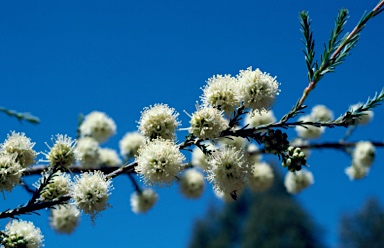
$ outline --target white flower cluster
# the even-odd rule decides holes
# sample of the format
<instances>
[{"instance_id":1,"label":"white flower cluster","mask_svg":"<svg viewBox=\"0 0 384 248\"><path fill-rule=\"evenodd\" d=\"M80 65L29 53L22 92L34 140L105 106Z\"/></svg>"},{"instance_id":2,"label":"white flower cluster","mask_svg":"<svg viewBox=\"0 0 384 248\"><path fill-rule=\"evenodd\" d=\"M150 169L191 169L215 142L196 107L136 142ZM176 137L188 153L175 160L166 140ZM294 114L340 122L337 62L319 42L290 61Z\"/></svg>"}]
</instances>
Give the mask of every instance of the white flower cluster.
<instances>
[{"instance_id":1,"label":"white flower cluster","mask_svg":"<svg viewBox=\"0 0 384 248\"><path fill-rule=\"evenodd\" d=\"M99 144L94 138L90 137L84 137L79 139L76 146L76 150L80 161L83 168L96 168L99 166L100 162L100 149Z\"/></svg>"},{"instance_id":2,"label":"white flower cluster","mask_svg":"<svg viewBox=\"0 0 384 248\"><path fill-rule=\"evenodd\" d=\"M46 185L41 193L40 197L42 201L48 201L53 200L62 196L70 193L70 184L71 182L69 174L63 173L59 171L53 175L53 176L49 183ZM49 175L46 174L42 176L42 178L35 185L36 188L39 188L42 181L43 180Z\"/></svg>"},{"instance_id":3,"label":"white flower cluster","mask_svg":"<svg viewBox=\"0 0 384 248\"><path fill-rule=\"evenodd\" d=\"M7 224L5 230L5 234L8 236L0 242L6 247L19 247L34 248L38 248L43 246L42 241L43 243L44 237L39 228L35 227L33 223L25 221L19 220L13 220Z\"/></svg>"},{"instance_id":4,"label":"white flower cluster","mask_svg":"<svg viewBox=\"0 0 384 248\"><path fill-rule=\"evenodd\" d=\"M192 151L192 155L191 162L192 165L199 168L203 170L206 170L208 167L208 159L207 155L204 154L199 147L194 147ZM213 151L216 149L214 145L211 143L206 143L207 147L208 150Z\"/></svg>"},{"instance_id":5,"label":"white flower cluster","mask_svg":"<svg viewBox=\"0 0 384 248\"><path fill-rule=\"evenodd\" d=\"M197 137L204 140L207 139L214 139L219 137L221 132L229 127L228 122L224 119L222 111L221 111L216 108L209 106L206 107L198 108L198 110L191 116L189 132L193 134Z\"/></svg>"},{"instance_id":6,"label":"white flower cluster","mask_svg":"<svg viewBox=\"0 0 384 248\"><path fill-rule=\"evenodd\" d=\"M137 132L129 132L124 135L124 136L120 141L119 143L120 153L123 157L127 158L131 158L135 156L137 156L138 149L144 144L145 144L145 137L139 133Z\"/></svg>"},{"instance_id":7,"label":"white flower cluster","mask_svg":"<svg viewBox=\"0 0 384 248\"><path fill-rule=\"evenodd\" d=\"M324 133L325 129L324 127L318 127L310 125L306 125L304 126L296 126L295 128L297 132L299 137L305 139L313 139L318 138ZM298 120L298 121L307 122L315 122L316 120L310 115L304 115L306 116L301 116Z\"/></svg>"},{"instance_id":8,"label":"white flower cluster","mask_svg":"<svg viewBox=\"0 0 384 248\"><path fill-rule=\"evenodd\" d=\"M349 177L352 180L356 179L360 179L366 176L368 173L373 162L375 155L375 147L371 142L365 141L361 141L356 144L356 145L354 150L352 154L352 165L346 168L345 172Z\"/></svg>"},{"instance_id":9,"label":"white flower cluster","mask_svg":"<svg viewBox=\"0 0 384 248\"><path fill-rule=\"evenodd\" d=\"M116 150L108 148L100 148L99 152L101 164L103 165L112 167L121 165L122 163L122 162L117 153Z\"/></svg>"},{"instance_id":10,"label":"white flower cluster","mask_svg":"<svg viewBox=\"0 0 384 248\"><path fill-rule=\"evenodd\" d=\"M262 163L257 163L250 167L250 174L248 177L248 183L252 191L264 191L268 189L273 185L274 177L273 171L270 165L264 162L260 162Z\"/></svg>"},{"instance_id":11,"label":"white flower cluster","mask_svg":"<svg viewBox=\"0 0 384 248\"><path fill-rule=\"evenodd\" d=\"M33 149L35 143L31 142L30 138L26 137L24 133L17 133L13 131L12 130L11 135L8 134L6 139L3 144L0 145L0 150L1 154L8 154L10 155L15 154L16 156L16 162L17 162L24 168L25 168L29 165L33 164L36 156L36 152Z\"/></svg>"},{"instance_id":12,"label":"white flower cluster","mask_svg":"<svg viewBox=\"0 0 384 248\"><path fill-rule=\"evenodd\" d=\"M75 177L75 182L71 184L72 190L72 198L76 206L81 210L87 214L90 214L93 220L100 211L105 210L109 206L107 202L112 188L111 181L100 171L93 172L85 172L80 175Z\"/></svg>"},{"instance_id":13,"label":"white flower cluster","mask_svg":"<svg viewBox=\"0 0 384 248\"><path fill-rule=\"evenodd\" d=\"M25 169L16 161L17 154L1 154L0 157L0 191L4 192L4 190L10 192L20 181L22 174Z\"/></svg>"},{"instance_id":14,"label":"white flower cluster","mask_svg":"<svg viewBox=\"0 0 384 248\"><path fill-rule=\"evenodd\" d=\"M246 176L248 168L247 161L244 156L243 151L231 146L226 146L226 147L218 149L210 156L208 162L209 166L207 170L208 175L207 178L209 182L213 183L215 190L223 192L226 194L236 193L238 191L242 191L245 185L246 180Z\"/></svg>"},{"instance_id":15,"label":"white flower cluster","mask_svg":"<svg viewBox=\"0 0 384 248\"><path fill-rule=\"evenodd\" d=\"M309 186L313 184L314 182L313 174L310 171L303 169L302 170L293 172L289 171L288 172L285 177L284 184L288 192L294 194L298 193Z\"/></svg>"},{"instance_id":16,"label":"white flower cluster","mask_svg":"<svg viewBox=\"0 0 384 248\"><path fill-rule=\"evenodd\" d=\"M267 111L271 108L275 101L276 96L279 94L279 83L272 77L268 74L257 69L253 71L251 66L245 70L241 70L237 78L239 85L239 92L240 98L243 103L245 107L250 108L255 112Z\"/></svg>"},{"instance_id":17,"label":"white flower cluster","mask_svg":"<svg viewBox=\"0 0 384 248\"><path fill-rule=\"evenodd\" d=\"M69 168L77 159L77 150L75 149L76 141L77 140L72 140L72 138L67 136L68 135L57 134L56 139L52 138L52 141L54 141L54 143L53 147L51 147L47 144L46 144L50 150L48 154L46 154L46 157L52 167L58 167Z\"/></svg>"},{"instance_id":18,"label":"white flower cluster","mask_svg":"<svg viewBox=\"0 0 384 248\"><path fill-rule=\"evenodd\" d=\"M80 132L82 136L88 136L93 137L96 141L101 142L105 141L106 140L110 137L115 134L116 130L116 126L114 121L105 114L105 113L97 111L94 111L87 115L82 123L79 128Z\"/></svg>"},{"instance_id":19,"label":"white flower cluster","mask_svg":"<svg viewBox=\"0 0 384 248\"><path fill-rule=\"evenodd\" d=\"M188 169L184 174L180 182L180 190L183 195L187 198L199 198L203 192L205 183L203 174L197 170L195 169Z\"/></svg>"},{"instance_id":20,"label":"white flower cluster","mask_svg":"<svg viewBox=\"0 0 384 248\"><path fill-rule=\"evenodd\" d=\"M138 164L135 169L138 174L142 176L144 183L150 186L156 185L160 187L164 185L169 186L176 180L176 176L180 174L183 164L182 163L185 159L184 155L179 151L179 148L172 140L156 139L147 143L140 148L137 155L136 160Z\"/></svg>"},{"instance_id":21,"label":"white flower cluster","mask_svg":"<svg viewBox=\"0 0 384 248\"><path fill-rule=\"evenodd\" d=\"M228 75L217 75L208 79L207 84L203 89L203 96L201 97L204 105L206 106L210 105L219 109L223 111L227 114L229 114L234 111L236 107L240 105L238 97L238 88L236 79Z\"/></svg>"},{"instance_id":22,"label":"white flower cluster","mask_svg":"<svg viewBox=\"0 0 384 248\"><path fill-rule=\"evenodd\" d=\"M221 110L228 114L235 110L241 103L247 108L252 109L252 112L261 112L269 110L275 102L275 98L279 93L279 83L272 77L268 74L262 72L258 69L254 70L250 67L245 70L240 70L239 74L235 77L231 77L230 75L217 75L208 79L207 84L203 89L202 101L205 107L212 106Z\"/></svg>"},{"instance_id":23,"label":"white flower cluster","mask_svg":"<svg viewBox=\"0 0 384 248\"><path fill-rule=\"evenodd\" d=\"M141 113L141 117L138 123L139 125L139 130L141 134L150 139L154 139L159 138L173 140L175 139L175 132L176 128L181 124L177 119L179 114L173 108L169 108L167 104L157 104L149 108L145 108L143 112Z\"/></svg>"},{"instance_id":24,"label":"white flower cluster","mask_svg":"<svg viewBox=\"0 0 384 248\"><path fill-rule=\"evenodd\" d=\"M151 209L156 202L158 198L158 196L156 192L152 189L148 188L143 190L139 193L135 191L131 196L130 201L132 211L137 214L140 213L144 213Z\"/></svg>"},{"instance_id":25,"label":"white flower cluster","mask_svg":"<svg viewBox=\"0 0 384 248\"><path fill-rule=\"evenodd\" d=\"M252 114L252 113L246 115L245 120L245 124L249 124L250 127L259 127L259 126L268 124L272 123L276 121L276 119L272 110L271 110L264 112L260 112L256 114Z\"/></svg>"},{"instance_id":26,"label":"white flower cluster","mask_svg":"<svg viewBox=\"0 0 384 248\"><path fill-rule=\"evenodd\" d=\"M51 208L50 219L50 225L57 233L71 234L75 229L78 226L80 218L80 212L76 207L76 206L69 204L63 204L65 205L60 205L59 207L52 209Z\"/></svg>"}]
</instances>

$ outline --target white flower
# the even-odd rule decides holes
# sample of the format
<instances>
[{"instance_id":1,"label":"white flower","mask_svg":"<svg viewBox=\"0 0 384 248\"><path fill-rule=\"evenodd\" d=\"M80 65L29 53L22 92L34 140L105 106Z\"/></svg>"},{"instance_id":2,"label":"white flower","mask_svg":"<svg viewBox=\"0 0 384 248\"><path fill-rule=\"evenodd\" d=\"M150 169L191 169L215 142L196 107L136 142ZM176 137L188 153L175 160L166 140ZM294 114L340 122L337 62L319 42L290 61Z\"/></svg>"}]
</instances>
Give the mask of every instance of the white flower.
<instances>
[{"instance_id":1,"label":"white flower","mask_svg":"<svg viewBox=\"0 0 384 248\"><path fill-rule=\"evenodd\" d=\"M40 196L41 200L44 201L49 201L70 193L70 184L71 182L69 174L63 173L59 171L55 174L50 181L50 183L45 186ZM39 188L42 181L43 180L49 175L45 174L39 181L39 182L33 185L37 188Z\"/></svg>"},{"instance_id":2,"label":"white flower","mask_svg":"<svg viewBox=\"0 0 384 248\"><path fill-rule=\"evenodd\" d=\"M100 156L101 164L108 166L118 166L122 164L122 162L117 153L115 150L107 148L102 148L99 150Z\"/></svg>"},{"instance_id":3,"label":"white flower","mask_svg":"<svg viewBox=\"0 0 384 248\"><path fill-rule=\"evenodd\" d=\"M324 105L317 105L313 107L310 114L312 119L316 121L325 122L327 122L333 120L333 112Z\"/></svg>"},{"instance_id":4,"label":"white flower","mask_svg":"<svg viewBox=\"0 0 384 248\"><path fill-rule=\"evenodd\" d=\"M370 167L373 162L375 155L375 147L371 142L367 141L361 141L356 144L356 145L352 155L353 157L353 163L360 166L365 167Z\"/></svg>"},{"instance_id":5,"label":"white flower","mask_svg":"<svg viewBox=\"0 0 384 248\"><path fill-rule=\"evenodd\" d=\"M158 196L156 192L152 189L151 188L147 188L138 193L136 191L131 195L130 202L132 211L137 214L140 213L144 213L151 209L156 202L158 198Z\"/></svg>"},{"instance_id":6,"label":"white flower","mask_svg":"<svg viewBox=\"0 0 384 248\"><path fill-rule=\"evenodd\" d=\"M1 149L3 153L13 154L17 154L16 161L19 162L22 167L25 168L29 165L33 164L36 156L36 152L33 149L33 148L35 144L33 141L32 143L30 138L26 137L24 133L17 133L14 131L12 131L10 136L8 133L6 141L4 143L0 145Z\"/></svg>"},{"instance_id":7,"label":"white flower","mask_svg":"<svg viewBox=\"0 0 384 248\"><path fill-rule=\"evenodd\" d=\"M364 114L360 116L360 117L356 119L356 124L359 124L364 125L368 123L372 120L374 116L374 112L370 110L362 112ZM351 112L355 111L359 107L363 104L362 103L358 103L351 106L350 105L350 110Z\"/></svg>"},{"instance_id":8,"label":"white flower","mask_svg":"<svg viewBox=\"0 0 384 248\"><path fill-rule=\"evenodd\" d=\"M297 132L299 137L301 138L308 139L312 139L319 138L323 133L325 129L324 127L317 127L309 125L304 125L306 126L296 126L295 129ZM308 122L312 122L314 121L311 116L307 115L299 118L298 121Z\"/></svg>"},{"instance_id":9,"label":"white flower","mask_svg":"<svg viewBox=\"0 0 384 248\"><path fill-rule=\"evenodd\" d=\"M194 134L197 137L204 140L207 139L211 139L218 138L221 132L229 127L228 123L223 117L223 113L219 110L213 107L204 107L199 109L191 116L189 132Z\"/></svg>"},{"instance_id":10,"label":"white flower","mask_svg":"<svg viewBox=\"0 0 384 248\"><path fill-rule=\"evenodd\" d=\"M102 142L106 140L110 137L115 134L116 130L116 126L114 121L104 113L102 112L97 111L93 111L85 117L84 121L82 123L79 128L82 136L90 136L92 137L99 142Z\"/></svg>"},{"instance_id":11,"label":"white flower","mask_svg":"<svg viewBox=\"0 0 384 248\"><path fill-rule=\"evenodd\" d=\"M303 169L302 170L293 172L289 171L288 172L285 177L284 184L288 192L294 194L298 193L309 186L313 184L314 182L313 174L310 171Z\"/></svg>"},{"instance_id":12,"label":"white flower","mask_svg":"<svg viewBox=\"0 0 384 248\"><path fill-rule=\"evenodd\" d=\"M195 169L188 169L184 174L180 182L180 189L183 195L188 198L199 198L203 192L205 183L204 181L204 177L202 173Z\"/></svg>"},{"instance_id":13,"label":"white flower","mask_svg":"<svg viewBox=\"0 0 384 248\"><path fill-rule=\"evenodd\" d=\"M76 140L72 140L72 138L67 136L68 135L57 134L56 137L53 147L51 147L47 144L46 144L50 149L49 153L45 155L51 166L55 167L59 167L68 168L76 161L77 157L75 146L76 144ZM52 137L52 141L54 140Z\"/></svg>"},{"instance_id":14,"label":"white flower","mask_svg":"<svg viewBox=\"0 0 384 248\"><path fill-rule=\"evenodd\" d=\"M24 168L17 162L16 161L17 154L0 154L0 191L12 191L15 185L19 184Z\"/></svg>"},{"instance_id":15,"label":"white flower","mask_svg":"<svg viewBox=\"0 0 384 248\"><path fill-rule=\"evenodd\" d=\"M240 71L237 77L239 85L239 92L240 98L246 108L251 108L254 112L258 112L265 111L269 110L274 103L276 97L280 91L278 88L279 84L275 79L268 74L257 69L254 72L250 66L247 70L240 70Z\"/></svg>"},{"instance_id":16,"label":"white flower","mask_svg":"<svg viewBox=\"0 0 384 248\"><path fill-rule=\"evenodd\" d=\"M76 148L78 156L81 162L83 168L96 168L98 167L100 162L99 160L100 154L99 147L99 143L94 139L90 137L83 137L78 140Z\"/></svg>"},{"instance_id":17,"label":"white flower","mask_svg":"<svg viewBox=\"0 0 384 248\"><path fill-rule=\"evenodd\" d=\"M74 205L68 204L64 204L66 205L60 205L57 207L53 209L51 209L51 213L49 218L50 222L50 226L57 232L60 233L71 234L75 229L78 226L80 217L80 212Z\"/></svg>"},{"instance_id":18,"label":"white flower","mask_svg":"<svg viewBox=\"0 0 384 248\"><path fill-rule=\"evenodd\" d=\"M208 161L209 165L207 178L209 182L213 183L216 190L230 193L242 190L244 186L247 170L246 158L244 158L243 151L238 149L234 147L225 147L215 151L210 157Z\"/></svg>"},{"instance_id":19,"label":"white flower","mask_svg":"<svg viewBox=\"0 0 384 248\"><path fill-rule=\"evenodd\" d=\"M178 146L173 142L169 140L156 139L149 142L140 148L136 160L138 164L135 169L137 173L141 176L144 181L144 183L150 186L156 185L160 187L164 185L169 186L176 180L176 176L178 176L182 168L182 163L185 158L183 154L179 150Z\"/></svg>"},{"instance_id":20,"label":"white flower","mask_svg":"<svg viewBox=\"0 0 384 248\"><path fill-rule=\"evenodd\" d=\"M345 172L348 176L351 181L353 180L360 179L364 178L369 172L370 168L368 167L363 166L359 165L353 163L353 164L345 169Z\"/></svg>"},{"instance_id":21,"label":"white flower","mask_svg":"<svg viewBox=\"0 0 384 248\"><path fill-rule=\"evenodd\" d=\"M175 139L175 132L176 128L181 124L177 119L179 114L173 108L169 108L167 104L155 104L154 106L150 106L150 108L144 108L144 110L141 114L141 117L138 123L140 127L138 127L141 134L150 139L154 139L158 138L169 139L171 140Z\"/></svg>"},{"instance_id":22,"label":"white flower","mask_svg":"<svg viewBox=\"0 0 384 248\"><path fill-rule=\"evenodd\" d=\"M202 170L206 170L208 167L208 159L207 155L204 154L198 146L194 147L192 151L192 155L191 164L194 166L201 168ZM206 143L207 147L208 150L213 151L216 149L214 145L211 143Z\"/></svg>"},{"instance_id":23,"label":"white flower","mask_svg":"<svg viewBox=\"0 0 384 248\"><path fill-rule=\"evenodd\" d=\"M129 132L124 135L124 137L119 141L120 153L121 155L126 158L130 158L136 156L137 154L138 149L145 143L145 137L139 133L137 132Z\"/></svg>"},{"instance_id":24,"label":"white flower","mask_svg":"<svg viewBox=\"0 0 384 248\"><path fill-rule=\"evenodd\" d=\"M268 124L272 123L276 121L276 119L272 110L270 110L266 112L251 113L247 114L245 118L245 124L249 124L250 127L259 127L259 126Z\"/></svg>"},{"instance_id":25,"label":"white flower","mask_svg":"<svg viewBox=\"0 0 384 248\"><path fill-rule=\"evenodd\" d=\"M44 239L40 229L34 226L35 225L31 222L19 220L13 220L7 224L5 230L5 234L9 237L7 237L2 240L2 244L6 247L17 247L36 248L44 246L42 243Z\"/></svg>"},{"instance_id":26,"label":"white flower","mask_svg":"<svg viewBox=\"0 0 384 248\"><path fill-rule=\"evenodd\" d=\"M241 137L228 136L219 139L219 142L221 146L231 146L235 147L239 149L243 149L246 145L247 144L247 140L245 138Z\"/></svg>"},{"instance_id":27,"label":"white flower","mask_svg":"<svg viewBox=\"0 0 384 248\"><path fill-rule=\"evenodd\" d=\"M259 163L261 161L262 157L261 153L256 145L252 143L250 143L246 148L246 150L248 154L247 158L248 162L249 165Z\"/></svg>"},{"instance_id":28,"label":"white flower","mask_svg":"<svg viewBox=\"0 0 384 248\"><path fill-rule=\"evenodd\" d=\"M251 167L251 172L249 176L248 177L248 182L252 191L264 191L270 188L273 184L274 176L272 168L267 164L267 163L263 162L261 163L257 163L252 166Z\"/></svg>"},{"instance_id":29,"label":"white flower","mask_svg":"<svg viewBox=\"0 0 384 248\"><path fill-rule=\"evenodd\" d=\"M203 94L202 99L204 106L210 105L214 107L218 108L224 111L225 113L230 114L234 111L237 106L239 106L238 93L237 94L238 89L236 79L228 75L217 75L208 79L207 84L203 89Z\"/></svg>"},{"instance_id":30,"label":"white flower","mask_svg":"<svg viewBox=\"0 0 384 248\"><path fill-rule=\"evenodd\" d=\"M111 181L100 171L96 171L94 172L85 172L75 177L75 181L72 185L72 197L76 206L87 214L90 214L93 220L100 211L105 210L109 206L107 202L112 188Z\"/></svg>"}]
</instances>

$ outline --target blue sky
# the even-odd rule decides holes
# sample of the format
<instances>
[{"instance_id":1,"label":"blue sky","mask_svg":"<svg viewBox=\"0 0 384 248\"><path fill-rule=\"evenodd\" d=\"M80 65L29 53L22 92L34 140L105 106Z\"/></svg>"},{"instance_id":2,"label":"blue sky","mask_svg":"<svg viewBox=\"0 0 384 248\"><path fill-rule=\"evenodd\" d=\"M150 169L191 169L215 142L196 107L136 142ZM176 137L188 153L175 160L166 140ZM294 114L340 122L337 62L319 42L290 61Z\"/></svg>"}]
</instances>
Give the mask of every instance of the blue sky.
<instances>
[{"instance_id":1,"label":"blue sky","mask_svg":"<svg viewBox=\"0 0 384 248\"><path fill-rule=\"evenodd\" d=\"M0 80L3 90L0 105L23 112L30 112L41 118L41 124L20 123L2 114L0 139L4 140L10 130L24 132L36 143L35 150L42 151L47 149L44 142L50 142L51 136L61 132L75 137L78 114L96 110L106 112L117 123L117 134L102 146L118 149L117 143L126 132L135 130L143 107L159 103L166 103L178 111L184 127L188 127L188 117L182 110L192 113L206 80L216 74L234 74L250 66L271 73L281 84L281 92L273 110L278 118L285 114L300 96L307 82L298 14L302 10L308 10L312 19L318 54L322 52L322 44L327 41L338 9L344 7L350 10L350 19L345 30L351 30L365 11L374 7L377 1L315 0L277 1L148 1L16 1L0 2ZM78 229L72 236L59 236L49 229L46 211L41 211L42 217L23 215L23 219L31 220L43 230L46 247L126 247L184 247L188 242L194 219L204 214L207 206L214 198L209 185L201 199L195 201L185 200L175 187L158 190L160 198L155 208L146 214L137 216L130 211L129 197L133 189L127 177L119 177L114 182L115 189L110 202L113 207L101 214L93 227L86 215ZM384 204L384 196L382 192L384 171L382 150L378 150L375 163L368 177L361 181L351 183L343 171L350 163L349 157L340 152L323 150L313 152L308 162L315 177L315 184L296 197L326 231L325 238L331 246L335 245L340 213L358 209L368 196L376 196ZM318 103L325 104L339 117L350 105L365 100L383 87L384 72L383 68L384 16L378 16L369 23L351 57L332 74L326 76L311 94L306 102L310 107ZM350 140L370 139L383 140L383 106L376 109L373 123L356 130ZM26 202L27 194L17 188L13 194L6 194L7 201L1 200L2 209ZM327 130L322 140L337 141L346 130ZM183 140L184 132L179 132L178 139ZM0 225L4 226L8 220L3 220ZM288 132L294 138L294 132Z\"/></svg>"}]
</instances>

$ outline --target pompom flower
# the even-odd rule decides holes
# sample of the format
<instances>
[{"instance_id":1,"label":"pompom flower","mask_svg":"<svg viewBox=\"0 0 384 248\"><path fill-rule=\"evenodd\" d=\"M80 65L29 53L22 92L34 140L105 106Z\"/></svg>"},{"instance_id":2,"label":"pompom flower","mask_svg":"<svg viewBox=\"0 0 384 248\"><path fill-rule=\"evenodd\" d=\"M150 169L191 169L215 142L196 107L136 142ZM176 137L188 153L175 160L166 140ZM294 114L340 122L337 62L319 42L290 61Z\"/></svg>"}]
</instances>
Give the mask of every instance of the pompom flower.
<instances>
[{"instance_id":1,"label":"pompom flower","mask_svg":"<svg viewBox=\"0 0 384 248\"><path fill-rule=\"evenodd\" d=\"M199 198L203 192L205 183L203 174L197 170L195 169L188 169L184 174L180 182L180 190L185 197L190 198Z\"/></svg>"},{"instance_id":2,"label":"pompom flower","mask_svg":"<svg viewBox=\"0 0 384 248\"><path fill-rule=\"evenodd\" d=\"M117 153L115 150L108 148L101 148L99 151L101 163L102 164L106 166L112 166L110 167L117 166L118 166L122 164L122 162Z\"/></svg>"},{"instance_id":3,"label":"pompom flower","mask_svg":"<svg viewBox=\"0 0 384 248\"><path fill-rule=\"evenodd\" d=\"M49 183L44 188L40 196L41 200L44 201L48 201L53 200L59 198L59 197L70 193L70 185L71 181L69 175L65 173L61 173L60 171L55 173ZM39 188L41 183L42 178L34 187ZM49 175L43 175L43 178L45 178Z\"/></svg>"},{"instance_id":4,"label":"pompom flower","mask_svg":"<svg viewBox=\"0 0 384 248\"><path fill-rule=\"evenodd\" d=\"M71 234L75 229L78 226L80 218L80 212L76 207L76 206L69 204L64 204L66 205L61 205L53 209L51 209L50 218L49 216L50 224L49 222L50 225L56 232L66 234Z\"/></svg>"},{"instance_id":5,"label":"pompom flower","mask_svg":"<svg viewBox=\"0 0 384 248\"><path fill-rule=\"evenodd\" d=\"M129 132L124 135L124 136L119 142L120 153L123 157L127 158L131 158L137 155L137 152L141 145L142 146L145 142L145 137L141 134L137 132Z\"/></svg>"},{"instance_id":6,"label":"pompom flower","mask_svg":"<svg viewBox=\"0 0 384 248\"><path fill-rule=\"evenodd\" d=\"M306 125L304 126L296 126L295 129L297 132L299 137L305 139L312 139L319 138L323 133L325 129L324 127L318 127L310 125ZM299 118L298 121L307 122L312 122L314 121L310 115L306 115Z\"/></svg>"},{"instance_id":7,"label":"pompom flower","mask_svg":"<svg viewBox=\"0 0 384 248\"><path fill-rule=\"evenodd\" d=\"M177 119L179 114L173 108L169 108L167 104L155 104L154 106L150 106L150 108L145 108L143 112L141 113L141 117L138 123L139 125L139 130L141 134L150 139L162 138L164 139L175 140L175 132L176 128L181 124Z\"/></svg>"},{"instance_id":8,"label":"pompom flower","mask_svg":"<svg viewBox=\"0 0 384 248\"><path fill-rule=\"evenodd\" d=\"M158 196L156 192L152 189L151 188L147 188L138 193L136 191L131 195L130 202L132 211L137 214L140 213L144 213L151 209L156 202L158 198Z\"/></svg>"},{"instance_id":9,"label":"pompom flower","mask_svg":"<svg viewBox=\"0 0 384 248\"><path fill-rule=\"evenodd\" d=\"M268 124L272 123L276 121L276 119L272 110L270 110L266 112L252 113L247 114L245 118L245 124L249 124L250 127L259 127L259 126Z\"/></svg>"},{"instance_id":10,"label":"pompom flower","mask_svg":"<svg viewBox=\"0 0 384 248\"><path fill-rule=\"evenodd\" d=\"M107 202L109 198L110 192L112 189L111 180L107 179L105 175L100 171L93 172L85 172L75 177L75 181L72 185L72 197L76 206L81 210L87 214L90 214L93 220L99 212L105 210L109 206Z\"/></svg>"},{"instance_id":11,"label":"pompom flower","mask_svg":"<svg viewBox=\"0 0 384 248\"><path fill-rule=\"evenodd\" d=\"M345 172L351 181L354 180L362 179L363 178L369 173L370 167L367 167L352 163L352 165L346 168L345 171Z\"/></svg>"},{"instance_id":12,"label":"pompom flower","mask_svg":"<svg viewBox=\"0 0 384 248\"><path fill-rule=\"evenodd\" d=\"M83 168L96 168L98 167L100 162L99 159L100 158L99 143L94 139L90 137L84 137L80 139L79 139L77 143L76 148L79 159L81 162Z\"/></svg>"},{"instance_id":13,"label":"pompom flower","mask_svg":"<svg viewBox=\"0 0 384 248\"><path fill-rule=\"evenodd\" d=\"M298 193L309 186L313 184L314 182L313 174L310 171L303 169L302 170L293 172L288 172L285 177L284 184L288 192L294 194Z\"/></svg>"},{"instance_id":14,"label":"pompom flower","mask_svg":"<svg viewBox=\"0 0 384 248\"><path fill-rule=\"evenodd\" d=\"M247 144L247 140L244 138L242 137L228 136L219 139L219 144L222 146L231 146L235 147L239 149L244 149Z\"/></svg>"},{"instance_id":15,"label":"pompom flower","mask_svg":"<svg viewBox=\"0 0 384 248\"><path fill-rule=\"evenodd\" d=\"M208 170L207 169L208 174L207 178L209 182L213 183L214 187L217 191L222 191L228 193L234 193L243 189L246 180L247 168L246 159L244 158L243 151L236 148L228 146L217 150L210 156L208 161L209 165Z\"/></svg>"},{"instance_id":16,"label":"pompom flower","mask_svg":"<svg viewBox=\"0 0 384 248\"><path fill-rule=\"evenodd\" d=\"M12 154L16 154L16 161L24 168L25 168L29 165L33 164L36 156L36 152L33 149L33 148L35 144L33 141L32 143L30 138L26 137L24 133L17 133L14 131L12 131L10 136L8 133L6 141L4 143L0 145L2 153Z\"/></svg>"},{"instance_id":17,"label":"pompom flower","mask_svg":"<svg viewBox=\"0 0 384 248\"><path fill-rule=\"evenodd\" d=\"M261 163L257 163L251 166L250 173L248 177L248 183L252 191L264 191L268 189L273 185L274 177L273 170L267 163L263 162Z\"/></svg>"},{"instance_id":18,"label":"pompom flower","mask_svg":"<svg viewBox=\"0 0 384 248\"><path fill-rule=\"evenodd\" d=\"M332 120L333 118L333 112L324 105L317 105L312 108L311 113L310 115L313 120L321 122L327 122Z\"/></svg>"},{"instance_id":19,"label":"pompom flower","mask_svg":"<svg viewBox=\"0 0 384 248\"><path fill-rule=\"evenodd\" d=\"M183 154L179 150L178 146L173 142L169 140L156 139L149 142L140 148L136 160L138 164L135 168L136 172L141 176L145 184L151 186L156 185L160 187L164 185L169 186L176 180L176 176L180 174L182 167L182 163L185 158Z\"/></svg>"},{"instance_id":20,"label":"pompom flower","mask_svg":"<svg viewBox=\"0 0 384 248\"><path fill-rule=\"evenodd\" d=\"M246 108L251 108L255 112L267 111L271 108L275 101L276 97L280 92L279 88L279 84L276 80L275 81L276 77L272 77L268 74L257 69L253 71L251 66L245 70L240 70L237 78L239 85L239 96L241 100Z\"/></svg>"},{"instance_id":21,"label":"pompom flower","mask_svg":"<svg viewBox=\"0 0 384 248\"><path fill-rule=\"evenodd\" d=\"M57 134L56 137L53 147L50 147L50 146L46 144L50 149L49 153L45 155L51 166L55 167L59 167L68 168L76 161L77 157L75 146L76 144L76 140L72 140L72 138L67 136L68 135ZM54 140L52 137L52 141Z\"/></svg>"},{"instance_id":22,"label":"pompom flower","mask_svg":"<svg viewBox=\"0 0 384 248\"><path fill-rule=\"evenodd\" d=\"M5 232L7 236L2 240L2 244L6 247L19 247L34 248L38 248L43 246L42 241L43 243L44 237L39 228L35 227L33 223L31 222L19 220L14 220L6 225Z\"/></svg>"},{"instance_id":23,"label":"pompom flower","mask_svg":"<svg viewBox=\"0 0 384 248\"><path fill-rule=\"evenodd\" d=\"M206 106L210 105L219 109L223 111L227 114L231 114L239 104L238 95L238 89L236 79L228 75L217 75L208 79L207 84L203 89L203 96L201 97L204 105Z\"/></svg>"},{"instance_id":24,"label":"pompom flower","mask_svg":"<svg viewBox=\"0 0 384 248\"><path fill-rule=\"evenodd\" d=\"M361 141L356 144L356 145L352 155L353 157L353 163L364 167L369 167L372 165L375 155L375 147L371 142L367 141Z\"/></svg>"},{"instance_id":25,"label":"pompom flower","mask_svg":"<svg viewBox=\"0 0 384 248\"><path fill-rule=\"evenodd\" d=\"M98 111L94 111L87 115L86 115L84 120L80 126L79 128L82 136L89 136L93 137L96 141L101 142L105 141L106 140L110 137L115 134L116 130L116 126L114 121L104 113Z\"/></svg>"},{"instance_id":26,"label":"pompom flower","mask_svg":"<svg viewBox=\"0 0 384 248\"><path fill-rule=\"evenodd\" d=\"M0 191L12 191L12 190L16 184L17 185L20 181L24 169L16 160L17 154L0 154Z\"/></svg>"},{"instance_id":27,"label":"pompom flower","mask_svg":"<svg viewBox=\"0 0 384 248\"><path fill-rule=\"evenodd\" d=\"M204 107L199 109L191 116L189 132L193 134L197 137L204 140L207 139L211 139L218 138L221 132L229 127L228 123L223 117L223 112L213 107Z\"/></svg>"}]
</instances>

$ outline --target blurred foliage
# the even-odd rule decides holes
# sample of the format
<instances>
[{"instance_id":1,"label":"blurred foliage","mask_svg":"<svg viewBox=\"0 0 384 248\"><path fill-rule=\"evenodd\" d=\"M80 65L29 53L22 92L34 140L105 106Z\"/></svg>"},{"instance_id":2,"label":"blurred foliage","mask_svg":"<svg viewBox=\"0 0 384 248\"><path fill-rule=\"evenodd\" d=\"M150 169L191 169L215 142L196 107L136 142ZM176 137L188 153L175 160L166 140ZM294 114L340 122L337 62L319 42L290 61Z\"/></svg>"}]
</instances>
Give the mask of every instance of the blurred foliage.
<instances>
[{"instance_id":1,"label":"blurred foliage","mask_svg":"<svg viewBox=\"0 0 384 248\"><path fill-rule=\"evenodd\" d=\"M260 193L253 193L247 190L244 193L236 202L226 203L220 210L211 205L203 219L198 220L195 224L194 231L189 246L191 248L199 248L203 247L208 248L243 247L245 248L252 247L266 248L277 247L293 247L297 248L304 247L312 248L324 247L322 241L322 230L314 223L310 217L297 202L292 195L286 192L281 175L275 171L275 182L272 188L266 192Z\"/></svg>"},{"instance_id":2,"label":"blurred foliage","mask_svg":"<svg viewBox=\"0 0 384 248\"><path fill-rule=\"evenodd\" d=\"M340 232L340 247L357 248L364 247L375 248L379 248L384 247L384 209L380 205L377 199L373 198L370 198L359 211L353 214L347 214L343 215L341 219Z\"/></svg>"}]
</instances>

